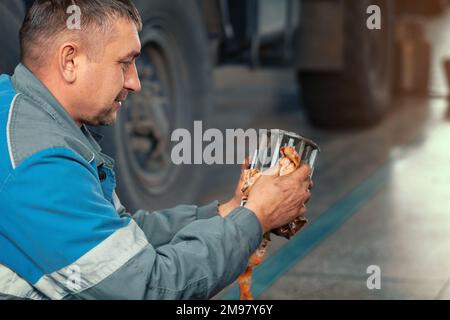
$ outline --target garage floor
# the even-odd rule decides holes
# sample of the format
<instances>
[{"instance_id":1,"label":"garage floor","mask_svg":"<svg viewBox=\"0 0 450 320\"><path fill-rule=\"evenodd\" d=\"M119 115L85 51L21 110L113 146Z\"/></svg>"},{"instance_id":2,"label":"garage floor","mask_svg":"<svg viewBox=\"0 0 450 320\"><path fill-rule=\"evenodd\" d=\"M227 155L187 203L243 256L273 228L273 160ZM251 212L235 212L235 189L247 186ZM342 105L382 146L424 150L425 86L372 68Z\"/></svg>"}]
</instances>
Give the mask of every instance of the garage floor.
<instances>
[{"instance_id":1,"label":"garage floor","mask_svg":"<svg viewBox=\"0 0 450 320\"><path fill-rule=\"evenodd\" d=\"M281 128L297 132L316 141L322 149L314 175L315 186L312 199L308 205L310 223L291 241L273 237L265 263L254 272L253 292L258 299L450 299L450 111L442 76L433 75L432 80L441 96L425 97L404 96L395 98L392 109L383 122L369 129L349 131L326 131L310 127L298 100L295 76L288 70L259 71L227 67L216 71L216 112L209 126L219 128ZM225 200L232 192L239 170L238 166L211 166L206 168L203 196L197 202L204 203L212 199ZM376 265L381 272L380 289L368 289L368 267ZM236 287L232 286L215 298L234 299L238 297ZM450 53L440 36L439 57L434 56L433 61L438 64L443 55ZM449 23L450 16L446 14L443 21L433 21L434 25ZM435 65L433 72L442 72Z\"/></svg>"}]
</instances>

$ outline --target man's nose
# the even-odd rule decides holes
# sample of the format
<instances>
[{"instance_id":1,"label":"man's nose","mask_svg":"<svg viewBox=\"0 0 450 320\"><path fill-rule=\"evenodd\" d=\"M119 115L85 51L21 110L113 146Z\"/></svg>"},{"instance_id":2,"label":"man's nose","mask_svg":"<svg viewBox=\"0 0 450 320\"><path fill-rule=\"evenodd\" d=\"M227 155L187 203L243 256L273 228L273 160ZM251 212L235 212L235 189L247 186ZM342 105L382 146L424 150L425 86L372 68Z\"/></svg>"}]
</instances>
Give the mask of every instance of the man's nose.
<instances>
[{"instance_id":1,"label":"man's nose","mask_svg":"<svg viewBox=\"0 0 450 320\"><path fill-rule=\"evenodd\" d=\"M136 93L141 91L141 84L139 78L138 72L135 64L133 64L132 68L130 68L126 79L124 84L124 88L132 92L136 92Z\"/></svg>"}]
</instances>

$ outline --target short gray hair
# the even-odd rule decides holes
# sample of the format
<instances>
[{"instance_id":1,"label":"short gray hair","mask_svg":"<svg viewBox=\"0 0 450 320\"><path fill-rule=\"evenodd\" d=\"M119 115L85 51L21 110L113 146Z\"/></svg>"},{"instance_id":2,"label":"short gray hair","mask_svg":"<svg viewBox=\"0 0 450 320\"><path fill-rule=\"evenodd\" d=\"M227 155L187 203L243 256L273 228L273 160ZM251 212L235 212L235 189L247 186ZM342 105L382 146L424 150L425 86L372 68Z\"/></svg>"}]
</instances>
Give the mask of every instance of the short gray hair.
<instances>
[{"instance_id":1,"label":"short gray hair","mask_svg":"<svg viewBox=\"0 0 450 320\"><path fill-rule=\"evenodd\" d=\"M139 32L142 28L142 22L140 14L134 4L129 0L35 0L28 12L21 27L20 34L21 58L22 62L29 62L35 64L41 64L45 53L42 49L45 48L60 35L64 32L85 40L93 46L95 41L89 41L89 37L97 35L105 35L112 30L113 20L119 18L124 18L135 24ZM67 27L67 22L70 16L67 12L68 8L74 5L78 6L81 13L80 30L70 30ZM92 52L88 47L87 52Z\"/></svg>"}]
</instances>

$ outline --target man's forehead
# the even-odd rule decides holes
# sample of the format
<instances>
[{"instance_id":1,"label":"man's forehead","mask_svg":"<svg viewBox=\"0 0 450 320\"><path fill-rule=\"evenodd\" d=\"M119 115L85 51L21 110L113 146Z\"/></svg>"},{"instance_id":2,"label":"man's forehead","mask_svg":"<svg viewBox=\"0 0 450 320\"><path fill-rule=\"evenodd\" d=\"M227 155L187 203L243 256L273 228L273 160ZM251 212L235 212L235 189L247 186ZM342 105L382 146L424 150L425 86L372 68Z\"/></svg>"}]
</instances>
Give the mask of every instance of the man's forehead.
<instances>
[{"instance_id":1,"label":"man's forehead","mask_svg":"<svg viewBox=\"0 0 450 320\"><path fill-rule=\"evenodd\" d=\"M114 23L114 27L112 30L112 34L109 43L114 49L118 55L130 58L136 57L140 54L141 48L141 44L139 38L138 32L135 24L131 22L124 19L119 19Z\"/></svg>"}]
</instances>

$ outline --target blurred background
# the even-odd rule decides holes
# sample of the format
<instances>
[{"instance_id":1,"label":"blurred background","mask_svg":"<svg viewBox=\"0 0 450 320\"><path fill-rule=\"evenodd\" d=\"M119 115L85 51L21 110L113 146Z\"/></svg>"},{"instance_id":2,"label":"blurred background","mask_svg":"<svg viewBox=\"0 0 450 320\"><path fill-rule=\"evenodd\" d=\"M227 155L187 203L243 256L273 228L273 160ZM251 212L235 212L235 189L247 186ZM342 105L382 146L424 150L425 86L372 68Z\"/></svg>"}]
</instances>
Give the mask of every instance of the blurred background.
<instances>
[{"instance_id":1,"label":"blurred background","mask_svg":"<svg viewBox=\"0 0 450 320\"><path fill-rule=\"evenodd\" d=\"M450 1L392 0L187 0L135 0L145 22L141 37L143 49L137 66L143 87L142 93L129 97L115 126L93 129L105 136L102 145L104 151L116 159L119 196L130 211L140 208L157 209L184 203L205 204L213 200L226 201L232 196L239 174L240 165L174 165L169 157L173 144L169 136L177 127L192 130L194 120L203 120L203 129L276 128L292 131L314 140L322 150L315 165L313 198L308 204L308 225L290 241L272 236L266 261L255 270L253 288L255 296L262 299L450 299L450 116L448 80L450 75ZM26 9L33 1L1 0L0 5L0 73L12 74L19 59L18 31ZM238 297L235 285L215 297L228 299Z\"/></svg>"}]
</instances>

